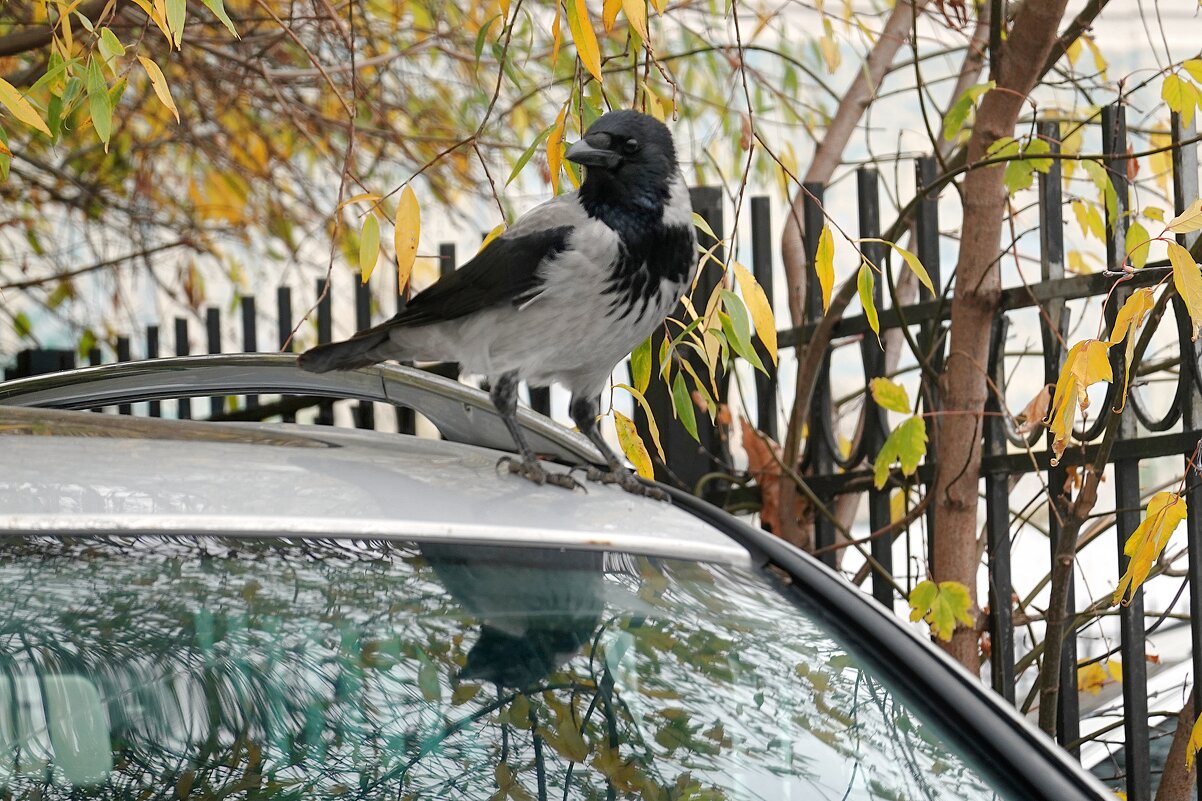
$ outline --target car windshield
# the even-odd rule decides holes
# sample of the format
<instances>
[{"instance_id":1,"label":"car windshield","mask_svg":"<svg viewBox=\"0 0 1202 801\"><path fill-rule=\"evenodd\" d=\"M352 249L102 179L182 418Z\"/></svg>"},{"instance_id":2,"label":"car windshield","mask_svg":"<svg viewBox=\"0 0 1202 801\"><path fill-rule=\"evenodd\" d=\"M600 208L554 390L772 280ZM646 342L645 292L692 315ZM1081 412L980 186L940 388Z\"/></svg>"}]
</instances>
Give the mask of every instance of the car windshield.
<instances>
[{"instance_id":1,"label":"car windshield","mask_svg":"<svg viewBox=\"0 0 1202 801\"><path fill-rule=\"evenodd\" d=\"M0 544L0 788L8 798L378 798L513 801L632 798L665 801L736 799L991 799L1000 797L958 750L858 659L757 572L723 565L583 551L348 541L255 541L209 538L88 539L44 537Z\"/></svg>"}]
</instances>

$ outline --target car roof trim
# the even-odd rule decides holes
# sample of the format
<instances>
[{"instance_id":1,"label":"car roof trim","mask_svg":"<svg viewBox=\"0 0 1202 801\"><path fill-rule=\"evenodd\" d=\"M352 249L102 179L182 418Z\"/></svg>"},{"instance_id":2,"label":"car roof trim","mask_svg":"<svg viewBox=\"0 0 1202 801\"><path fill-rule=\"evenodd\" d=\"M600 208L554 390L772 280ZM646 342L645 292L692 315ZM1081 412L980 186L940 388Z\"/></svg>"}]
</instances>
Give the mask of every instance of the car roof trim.
<instances>
[{"instance_id":1,"label":"car roof trim","mask_svg":"<svg viewBox=\"0 0 1202 801\"><path fill-rule=\"evenodd\" d=\"M252 353L164 358L84 368L0 383L0 404L77 410L138 402L225 395L305 395L379 402L412 408L432 422L446 440L513 452L513 440L485 392L410 366L383 364L344 372L312 373L300 369L293 354ZM586 438L527 408L518 408L517 419L534 451L572 462L604 463L599 453Z\"/></svg>"},{"instance_id":2,"label":"car roof trim","mask_svg":"<svg viewBox=\"0 0 1202 801\"><path fill-rule=\"evenodd\" d=\"M233 515L131 515L15 514L0 516L0 536L101 536L196 535L244 538L352 539L451 542L610 551L656 557L686 559L749 568L753 565L748 551L737 543L679 538L644 531L598 532L544 528L518 529L509 526L382 519L314 519L305 517Z\"/></svg>"}]
</instances>

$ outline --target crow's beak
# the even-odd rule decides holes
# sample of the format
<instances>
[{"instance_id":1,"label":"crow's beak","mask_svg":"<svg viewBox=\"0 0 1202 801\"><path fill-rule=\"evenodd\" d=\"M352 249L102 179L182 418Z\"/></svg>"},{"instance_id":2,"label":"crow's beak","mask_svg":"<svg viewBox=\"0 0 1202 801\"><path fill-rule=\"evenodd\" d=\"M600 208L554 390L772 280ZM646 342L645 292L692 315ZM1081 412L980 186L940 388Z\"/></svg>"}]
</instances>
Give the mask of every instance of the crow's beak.
<instances>
[{"instance_id":1,"label":"crow's beak","mask_svg":"<svg viewBox=\"0 0 1202 801\"><path fill-rule=\"evenodd\" d=\"M598 167L609 169L617 167L621 159L619 155L610 150L592 146L586 140L582 139L572 144L566 151L564 155L569 161L588 167Z\"/></svg>"}]
</instances>

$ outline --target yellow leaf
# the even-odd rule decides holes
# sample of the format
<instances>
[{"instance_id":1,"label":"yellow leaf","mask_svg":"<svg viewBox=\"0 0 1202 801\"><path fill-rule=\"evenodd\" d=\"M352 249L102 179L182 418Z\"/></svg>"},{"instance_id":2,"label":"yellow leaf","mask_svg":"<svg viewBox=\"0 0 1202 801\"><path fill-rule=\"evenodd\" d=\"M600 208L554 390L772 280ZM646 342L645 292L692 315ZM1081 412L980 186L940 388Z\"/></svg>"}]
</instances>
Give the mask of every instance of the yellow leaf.
<instances>
[{"instance_id":1,"label":"yellow leaf","mask_svg":"<svg viewBox=\"0 0 1202 801\"><path fill-rule=\"evenodd\" d=\"M551 64L553 69L557 61L560 48L562 43L561 30L561 21L562 3L556 0L555 7L555 14L552 25L553 43L551 58Z\"/></svg>"},{"instance_id":2,"label":"yellow leaf","mask_svg":"<svg viewBox=\"0 0 1202 801\"><path fill-rule=\"evenodd\" d=\"M776 324L771 304L763 289L749 270L736 260L732 263L745 303L754 323L756 333L765 347L774 364L777 362L777 345Z\"/></svg>"},{"instance_id":3,"label":"yellow leaf","mask_svg":"<svg viewBox=\"0 0 1202 801\"><path fill-rule=\"evenodd\" d=\"M649 38L648 31L648 25L646 8L644 0L622 0L622 6L626 16L631 26L643 41L647 42Z\"/></svg>"},{"instance_id":4,"label":"yellow leaf","mask_svg":"<svg viewBox=\"0 0 1202 801\"><path fill-rule=\"evenodd\" d=\"M1195 199L1182 213L1170 220L1166 227L1169 232L1178 233L1188 233L1202 229L1202 199Z\"/></svg>"},{"instance_id":5,"label":"yellow leaf","mask_svg":"<svg viewBox=\"0 0 1202 801\"><path fill-rule=\"evenodd\" d=\"M500 0L499 6L502 19L507 19L510 8L510 0Z\"/></svg>"},{"instance_id":6,"label":"yellow leaf","mask_svg":"<svg viewBox=\"0 0 1202 801\"><path fill-rule=\"evenodd\" d=\"M367 283L374 269L379 257L380 241L379 223L374 214L368 213L361 227L358 258L361 280L363 284Z\"/></svg>"},{"instance_id":7,"label":"yellow leaf","mask_svg":"<svg viewBox=\"0 0 1202 801\"><path fill-rule=\"evenodd\" d=\"M17 120L49 136L50 132L48 127L34 108L20 93L12 84L0 77L0 104L4 105L13 115Z\"/></svg>"},{"instance_id":8,"label":"yellow leaf","mask_svg":"<svg viewBox=\"0 0 1202 801\"><path fill-rule=\"evenodd\" d=\"M829 226L824 225L820 235L816 251L815 268L821 289L823 312L829 309L834 280L834 270L833 265L834 249Z\"/></svg>"},{"instance_id":9,"label":"yellow leaf","mask_svg":"<svg viewBox=\"0 0 1202 801\"><path fill-rule=\"evenodd\" d=\"M1107 73L1108 65L1107 61L1103 56L1099 48L1092 37L1084 34L1082 38L1085 44L1091 52L1098 72L1103 81L1107 80Z\"/></svg>"},{"instance_id":10,"label":"yellow leaf","mask_svg":"<svg viewBox=\"0 0 1202 801\"><path fill-rule=\"evenodd\" d=\"M1109 342L1110 347L1116 345L1126 339L1125 361L1127 374L1123 382L1122 397L1119 408L1120 412L1124 408L1130 379L1131 361L1136 343L1136 332L1147 314L1153 307L1155 303L1153 295L1154 287L1137 289L1127 300L1118 313Z\"/></svg>"},{"instance_id":11,"label":"yellow leaf","mask_svg":"<svg viewBox=\"0 0 1202 801\"><path fill-rule=\"evenodd\" d=\"M614 26L618 12L623 7L623 0L604 0L602 21L604 30L608 32L612 30Z\"/></svg>"},{"instance_id":12,"label":"yellow leaf","mask_svg":"<svg viewBox=\"0 0 1202 801\"><path fill-rule=\"evenodd\" d=\"M936 292L930 277L918 256L892 242L877 238L863 238L860 242L873 242L883 244L888 246L902 257L906 264L922 284L934 295Z\"/></svg>"},{"instance_id":13,"label":"yellow leaf","mask_svg":"<svg viewBox=\"0 0 1202 801\"><path fill-rule=\"evenodd\" d=\"M1067 445L1075 419L1076 410L1078 406L1084 411L1089 405L1087 390L1089 386L1100 381L1113 381L1112 372L1107 356L1109 343L1099 340L1085 340L1074 345L1070 349L1060 373L1053 396L1050 418L1047 422L1050 431L1054 434L1053 449L1055 454L1053 464L1057 463Z\"/></svg>"},{"instance_id":14,"label":"yellow leaf","mask_svg":"<svg viewBox=\"0 0 1202 801\"><path fill-rule=\"evenodd\" d=\"M376 193L361 193L345 200L340 203L336 209L338 211L352 204L364 201L370 201L374 203L380 200L381 196Z\"/></svg>"},{"instance_id":15,"label":"yellow leaf","mask_svg":"<svg viewBox=\"0 0 1202 801\"><path fill-rule=\"evenodd\" d=\"M1187 770L1192 769L1196 754L1202 747L1202 714L1193 725L1186 752L1186 764Z\"/></svg>"},{"instance_id":16,"label":"yellow leaf","mask_svg":"<svg viewBox=\"0 0 1202 801\"><path fill-rule=\"evenodd\" d=\"M666 9L667 4L667 0L651 0L652 7L653 7L658 15L662 15Z\"/></svg>"},{"instance_id":17,"label":"yellow leaf","mask_svg":"<svg viewBox=\"0 0 1202 801\"><path fill-rule=\"evenodd\" d=\"M598 82L602 82L600 55L598 42L590 21L584 0L566 0L568 21L570 32L577 50L577 54L585 68Z\"/></svg>"},{"instance_id":18,"label":"yellow leaf","mask_svg":"<svg viewBox=\"0 0 1202 801\"><path fill-rule=\"evenodd\" d=\"M1173 270L1173 281L1178 293L1187 307L1191 319L1192 339L1196 341L1202 326L1202 273L1191 255L1185 248L1173 241L1166 242L1169 257Z\"/></svg>"},{"instance_id":19,"label":"yellow leaf","mask_svg":"<svg viewBox=\"0 0 1202 801\"><path fill-rule=\"evenodd\" d=\"M402 190L398 205L394 238L394 248L396 253L398 294L408 283L411 275L420 237L420 208L411 186L407 185Z\"/></svg>"},{"instance_id":20,"label":"yellow leaf","mask_svg":"<svg viewBox=\"0 0 1202 801\"><path fill-rule=\"evenodd\" d=\"M1126 571L1121 578L1112 599L1112 603L1118 603L1125 598L1128 603L1146 579L1155 561L1163 550L1178 525L1187 517L1187 505L1185 499L1172 492L1159 492L1149 501L1146 517L1125 542L1124 553L1130 558Z\"/></svg>"},{"instance_id":21,"label":"yellow leaf","mask_svg":"<svg viewBox=\"0 0 1202 801\"><path fill-rule=\"evenodd\" d=\"M666 121L666 114L662 102L655 92L644 82L643 85L646 108L646 112L662 123Z\"/></svg>"},{"instance_id":22,"label":"yellow leaf","mask_svg":"<svg viewBox=\"0 0 1202 801\"><path fill-rule=\"evenodd\" d=\"M654 477L654 472L649 453L635 426L634 422L615 409L614 414L619 443L623 452L634 466L639 476L650 479Z\"/></svg>"},{"instance_id":23,"label":"yellow leaf","mask_svg":"<svg viewBox=\"0 0 1202 801\"><path fill-rule=\"evenodd\" d=\"M561 109L552 128L548 137L546 146L548 169L553 192L558 195L559 189L559 181L564 150L563 143L564 129L568 107L566 103Z\"/></svg>"},{"instance_id":24,"label":"yellow leaf","mask_svg":"<svg viewBox=\"0 0 1202 801\"><path fill-rule=\"evenodd\" d=\"M952 581L934 582L926 579L914 587L908 599L911 609L910 620L915 621L925 618L934 634L941 640L949 642L956 627L957 621L966 626L974 626L975 619L971 612L972 602L968 589L963 583Z\"/></svg>"},{"instance_id":25,"label":"yellow leaf","mask_svg":"<svg viewBox=\"0 0 1202 801\"><path fill-rule=\"evenodd\" d=\"M819 43L820 51L828 71L831 74L835 73L841 63L841 55L837 41L835 39L833 27L829 19L824 19L824 34Z\"/></svg>"},{"instance_id":26,"label":"yellow leaf","mask_svg":"<svg viewBox=\"0 0 1202 801\"><path fill-rule=\"evenodd\" d=\"M500 223L488 232L481 244L478 252L482 251L494 240L502 234L506 230L506 226L504 223Z\"/></svg>"},{"instance_id":27,"label":"yellow leaf","mask_svg":"<svg viewBox=\"0 0 1202 801\"><path fill-rule=\"evenodd\" d=\"M174 116L177 123L181 120L163 73L157 64L150 59L139 55L138 59L148 74L153 90L160 101Z\"/></svg>"},{"instance_id":28,"label":"yellow leaf","mask_svg":"<svg viewBox=\"0 0 1202 801\"><path fill-rule=\"evenodd\" d=\"M1185 100L1184 81L1175 73L1171 73L1165 77L1162 86L1162 91L1161 96L1170 110L1179 113L1183 112L1183 107Z\"/></svg>"},{"instance_id":29,"label":"yellow leaf","mask_svg":"<svg viewBox=\"0 0 1202 801\"><path fill-rule=\"evenodd\" d=\"M1117 660L1108 660L1104 663L1093 662L1083 667L1078 668L1077 675L1077 688L1079 692L1086 692L1092 695L1097 695L1103 686L1113 681L1121 681L1121 663Z\"/></svg>"}]
</instances>

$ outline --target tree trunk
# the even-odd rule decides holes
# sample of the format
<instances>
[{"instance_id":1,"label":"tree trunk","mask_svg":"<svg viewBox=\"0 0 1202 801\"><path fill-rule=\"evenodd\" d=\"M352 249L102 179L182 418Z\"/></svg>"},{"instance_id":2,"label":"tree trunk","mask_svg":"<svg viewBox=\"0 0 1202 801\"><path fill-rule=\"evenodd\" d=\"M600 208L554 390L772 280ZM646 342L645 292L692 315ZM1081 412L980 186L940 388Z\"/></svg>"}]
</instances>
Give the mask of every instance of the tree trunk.
<instances>
[{"instance_id":1,"label":"tree trunk","mask_svg":"<svg viewBox=\"0 0 1202 801\"><path fill-rule=\"evenodd\" d=\"M1194 722L1193 713L1196 684L1177 717L1177 725L1154 801L1190 801L1193 797L1193 789L1196 776L1196 768L1186 768L1188 743Z\"/></svg>"},{"instance_id":2,"label":"tree trunk","mask_svg":"<svg viewBox=\"0 0 1202 801\"><path fill-rule=\"evenodd\" d=\"M930 0L900 0L894 7L880 35L837 109L816 149L802 182L827 183L841 162L843 153L863 114L875 98L877 89L909 32L913 16L923 9ZM804 324L806 280L806 261L801 225L804 192L800 191L793 198L782 236L782 259L786 278L789 307L793 326Z\"/></svg>"},{"instance_id":3,"label":"tree trunk","mask_svg":"<svg viewBox=\"0 0 1202 801\"><path fill-rule=\"evenodd\" d=\"M939 467L934 490L937 525L931 575L937 581L955 580L967 585L975 605L977 568L976 543L982 436L982 415L987 395L986 370L992 325L1000 300L1000 242L1007 197L1003 184L1004 166L996 165L968 171L962 187L963 207L962 242L955 275L955 289L951 304L950 348L940 383L941 414L938 419ZM990 145L1004 136L1012 136L1019 116L1053 46L1068 0L1046 0L1022 5L1005 45L996 88L983 97L966 155L970 164L981 159ZM959 628L945 647L955 659L975 674L980 670L977 637L972 629Z\"/></svg>"}]
</instances>

